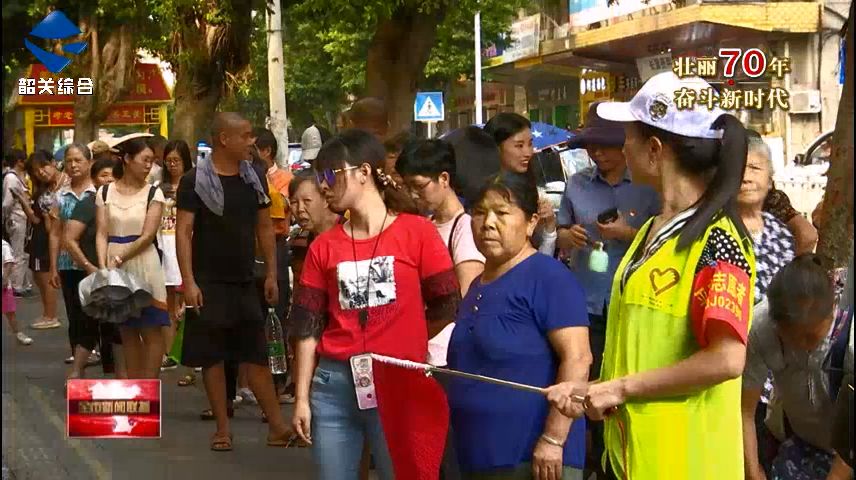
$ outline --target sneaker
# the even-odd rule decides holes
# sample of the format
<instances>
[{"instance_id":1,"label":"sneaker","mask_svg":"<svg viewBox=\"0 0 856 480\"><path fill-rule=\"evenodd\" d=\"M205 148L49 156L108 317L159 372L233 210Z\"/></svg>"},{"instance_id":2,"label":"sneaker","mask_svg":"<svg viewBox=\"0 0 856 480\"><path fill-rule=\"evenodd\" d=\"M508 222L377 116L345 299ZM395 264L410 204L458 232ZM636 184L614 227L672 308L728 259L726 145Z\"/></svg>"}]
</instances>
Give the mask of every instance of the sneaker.
<instances>
[{"instance_id":1,"label":"sneaker","mask_svg":"<svg viewBox=\"0 0 856 480\"><path fill-rule=\"evenodd\" d=\"M23 345L31 345L33 342L33 340L25 334L23 332L19 332L16 336L18 342Z\"/></svg>"},{"instance_id":2,"label":"sneaker","mask_svg":"<svg viewBox=\"0 0 856 480\"><path fill-rule=\"evenodd\" d=\"M20 298L29 298L34 296L34 292L30 289L26 289L28 290L16 290L13 292L15 297Z\"/></svg>"},{"instance_id":3,"label":"sneaker","mask_svg":"<svg viewBox=\"0 0 856 480\"><path fill-rule=\"evenodd\" d=\"M57 328L61 326L61 322L57 319L51 319L43 318L41 321L35 322L31 325L31 328L39 330L50 329Z\"/></svg>"},{"instance_id":4,"label":"sneaker","mask_svg":"<svg viewBox=\"0 0 856 480\"><path fill-rule=\"evenodd\" d=\"M238 391L238 394L242 399L241 403L246 404L250 404L255 405L259 403L251 390L245 388Z\"/></svg>"},{"instance_id":5,"label":"sneaker","mask_svg":"<svg viewBox=\"0 0 856 480\"><path fill-rule=\"evenodd\" d=\"M172 359L167 357L162 361L161 370L162 371L174 370L178 367L178 363L176 362Z\"/></svg>"},{"instance_id":6,"label":"sneaker","mask_svg":"<svg viewBox=\"0 0 856 480\"><path fill-rule=\"evenodd\" d=\"M73 363L74 359L74 357L72 356L68 357L64 360L64 363L69 364Z\"/></svg>"}]
</instances>

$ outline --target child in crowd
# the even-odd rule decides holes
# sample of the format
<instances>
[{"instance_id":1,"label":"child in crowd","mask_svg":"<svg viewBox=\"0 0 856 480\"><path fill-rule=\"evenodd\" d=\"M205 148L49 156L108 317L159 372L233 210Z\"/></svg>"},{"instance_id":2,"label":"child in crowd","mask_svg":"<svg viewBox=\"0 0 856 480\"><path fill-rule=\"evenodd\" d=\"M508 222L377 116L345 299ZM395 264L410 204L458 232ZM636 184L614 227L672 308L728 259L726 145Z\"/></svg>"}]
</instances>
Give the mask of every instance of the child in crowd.
<instances>
[{"instance_id":1,"label":"child in crowd","mask_svg":"<svg viewBox=\"0 0 856 480\"><path fill-rule=\"evenodd\" d=\"M16 301L11 282L11 271L15 264L15 260L11 246L5 239L2 242L2 271L3 275L2 296L2 313L6 318L10 328L15 335L18 342L23 345L32 345L32 339L19 330L16 316Z\"/></svg>"}]
</instances>

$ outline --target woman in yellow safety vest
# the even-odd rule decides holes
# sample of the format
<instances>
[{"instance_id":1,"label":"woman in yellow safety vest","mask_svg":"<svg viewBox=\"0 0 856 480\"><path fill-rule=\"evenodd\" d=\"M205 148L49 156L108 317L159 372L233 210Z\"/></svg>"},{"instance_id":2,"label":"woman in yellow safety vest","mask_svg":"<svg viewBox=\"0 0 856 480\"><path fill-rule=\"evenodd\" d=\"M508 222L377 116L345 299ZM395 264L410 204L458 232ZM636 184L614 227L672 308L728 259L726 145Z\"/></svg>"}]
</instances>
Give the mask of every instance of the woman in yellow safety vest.
<instances>
[{"instance_id":1,"label":"woman in yellow safety vest","mask_svg":"<svg viewBox=\"0 0 856 480\"><path fill-rule=\"evenodd\" d=\"M611 478L641 480L743 480L743 468L739 377L743 371L753 295L755 264L750 238L733 205L740 188L747 154L747 133L738 119L706 104L708 95L715 106L719 99L708 83L697 77L680 78L671 71L652 76L629 103L601 103L597 115L609 120L625 122L626 140L624 150L633 181L653 186L661 196L662 212L644 225L616 270L608 315L605 351L599 381L590 385L568 382L551 387L547 398L567 416L587 415L594 420L604 420L605 471Z\"/></svg>"}]
</instances>

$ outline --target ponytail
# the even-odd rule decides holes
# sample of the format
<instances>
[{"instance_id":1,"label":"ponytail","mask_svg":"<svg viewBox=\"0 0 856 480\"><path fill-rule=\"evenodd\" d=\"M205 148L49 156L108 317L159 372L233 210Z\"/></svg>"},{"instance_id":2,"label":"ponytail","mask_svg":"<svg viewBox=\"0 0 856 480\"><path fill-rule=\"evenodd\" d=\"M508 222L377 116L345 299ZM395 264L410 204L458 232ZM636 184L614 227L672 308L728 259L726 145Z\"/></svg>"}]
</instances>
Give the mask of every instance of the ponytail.
<instances>
[{"instance_id":1,"label":"ponytail","mask_svg":"<svg viewBox=\"0 0 856 480\"><path fill-rule=\"evenodd\" d=\"M395 180L392 175L386 173L380 168L374 168L372 177L382 196L384 203L388 209L394 212L399 213L419 214L419 210L415 202L410 194L402 183Z\"/></svg>"},{"instance_id":2,"label":"ponytail","mask_svg":"<svg viewBox=\"0 0 856 480\"><path fill-rule=\"evenodd\" d=\"M688 174L709 179L704 194L695 205L696 211L681 231L677 245L678 250L687 248L704 235L709 225L723 215L727 216L734 224L742 237L749 237L748 231L737 211L735 201L740 189L747 159L748 145L747 133L741 122L733 115L723 114L714 121L710 128L723 131L722 139L693 138L673 133L639 122L635 124L645 138L656 137L669 147L675 155L680 169Z\"/></svg>"},{"instance_id":3,"label":"ponytail","mask_svg":"<svg viewBox=\"0 0 856 480\"><path fill-rule=\"evenodd\" d=\"M713 175L703 195L697 205L697 211L688 221L680 235L677 247L681 249L689 247L693 242L702 237L710 224L723 214L729 218L743 237L749 237L748 232L737 210L735 200L740 190L745 169L748 151L748 138L745 128L737 118L729 114L724 114L717 118L712 125L713 130L722 130L723 134L713 159Z\"/></svg>"}]
</instances>

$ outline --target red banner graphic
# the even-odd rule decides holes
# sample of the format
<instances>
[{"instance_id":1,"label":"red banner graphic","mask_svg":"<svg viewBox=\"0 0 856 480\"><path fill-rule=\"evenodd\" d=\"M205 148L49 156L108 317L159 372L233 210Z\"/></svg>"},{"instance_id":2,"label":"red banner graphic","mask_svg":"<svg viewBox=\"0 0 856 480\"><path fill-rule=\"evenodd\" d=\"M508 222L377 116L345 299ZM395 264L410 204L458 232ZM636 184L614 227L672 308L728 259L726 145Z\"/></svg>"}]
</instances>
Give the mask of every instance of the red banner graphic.
<instances>
[{"instance_id":1,"label":"red banner graphic","mask_svg":"<svg viewBox=\"0 0 856 480\"><path fill-rule=\"evenodd\" d=\"M67 382L67 433L70 438L161 438L161 389L160 380L102 380L74 379Z\"/></svg>"}]
</instances>

